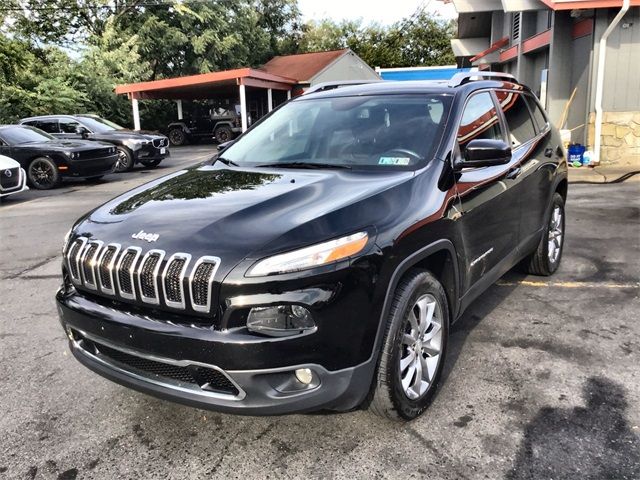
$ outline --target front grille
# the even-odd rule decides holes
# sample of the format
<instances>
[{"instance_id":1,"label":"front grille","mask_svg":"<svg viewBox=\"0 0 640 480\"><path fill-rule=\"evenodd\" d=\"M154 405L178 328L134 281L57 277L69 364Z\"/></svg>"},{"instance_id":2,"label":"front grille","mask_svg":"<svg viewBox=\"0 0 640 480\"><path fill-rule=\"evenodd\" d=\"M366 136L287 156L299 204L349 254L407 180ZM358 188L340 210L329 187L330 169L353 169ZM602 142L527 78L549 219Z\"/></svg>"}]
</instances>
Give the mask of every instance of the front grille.
<instances>
[{"instance_id":1,"label":"front grille","mask_svg":"<svg viewBox=\"0 0 640 480\"><path fill-rule=\"evenodd\" d=\"M125 369L157 381L164 381L168 380L172 383L177 383L181 386L190 387L206 391L214 392L236 396L240 393L238 389L225 374L216 369L198 365L180 365L154 360L122 351L91 340L74 331L74 338L78 341L81 337L81 344L83 349L108 361L116 362L126 367Z\"/></svg>"},{"instance_id":2,"label":"front grille","mask_svg":"<svg viewBox=\"0 0 640 480\"><path fill-rule=\"evenodd\" d=\"M115 147L110 147L108 148L97 148L89 150L79 152L79 160L88 160L102 158L110 156L115 154Z\"/></svg>"},{"instance_id":3,"label":"front grille","mask_svg":"<svg viewBox=\"0 0 640 480\"><path fill-rule=\"evenodd\" d=\"M17 187L20 183L21 178L20 167L6 169L0 171L0 187L4 190L12 189Z\"/></svg>"},{"instance_id":4,"label":"front grille","mask_svg":"<svg viewBox=\"0 0 640 480\"><path fill-rule=\"evenodd\" d=\"M140 247L121 248L119 244L104 244L100 241L81 237L73 241L67 252L65 260L73 283L78 287L85 287L98 293L130 300L140 299L144 302L181 310L191 308L197 312L210 313L212 299L213 279L220 263L220 258L207 256L201 257L190 267L191 255L184 253L176 253L165 259L165 251L156 249L143 253Z\"/></svg>"},{"instance_id":5,"label":"front grille","mask_svg":"<svg viewBox=\"0 0 640 480\"><path fill-rule=\"evenodd\" d=\"M158 148L162 147L166 147L168 144L168 139L166 138L157 138L152 141L154 147Z\"/></svg>"}]
</instances>

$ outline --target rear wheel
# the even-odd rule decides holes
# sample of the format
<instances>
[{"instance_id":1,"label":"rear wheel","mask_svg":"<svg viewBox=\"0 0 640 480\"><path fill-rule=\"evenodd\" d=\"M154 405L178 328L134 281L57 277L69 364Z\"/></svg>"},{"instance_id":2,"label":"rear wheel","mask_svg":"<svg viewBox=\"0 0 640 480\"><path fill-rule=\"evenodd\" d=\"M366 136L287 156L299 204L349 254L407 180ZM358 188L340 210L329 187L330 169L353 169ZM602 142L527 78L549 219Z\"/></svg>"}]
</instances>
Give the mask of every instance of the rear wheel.
<instances>
[{"instance_id":1,"label":"rear wheel","mask_svg":"<svg viewBox=\"0 0 640 480\"><path fill-rule=\"evenodd\" d=\"M175 146L179 146L183 145L187 143L187 137L184 131L180 129L175 128L170 130L168 136L171 144Z\"/></svg>"},{"instance_id":2,"label":"rear wheel","mask_svg":"<svg viewBox=\"0 0 640 480\"><path fill-rule=\"evenodd\" d=\"M60 182L60 174L55 163L50 159L46 157L40 157L33 160L29 165L27 172L27 177L30 185L35 188L41 190L47 190L56 187Z\"/></svg>"},{"instance_id":3,"label":"rear wheel","mask_svg":"<svg viewBox=\"0 0 640 480\"><path fill-rule=\"evenodd\" d=\"M133 156L129 150L125 147L119 146L118 145L117 150L118 157L113 169L114 173L119 173L129 171L133 169L134 163Z\"/></svg>"},{"instance_id":4,"label":"rear wheel","mask_svg":"<svg viewBox=\"0 0 640 480\"><path fill-rule=\"evenodd\" d=\"M220 126L215 129L214 134L216 141L220 144L232 140L233 136L233 133L230 127L226 126Z\"/></svg>"},{"instance_id":5,"label":"rear wheel","mask_svg":"<svg viewBox=\"0 0 640 480\"><path fill-rule=\"evenodd\" d=\"M552 200L550 216L544 232L539 244L535 251L527 258L523 262L526 272L535 275L548 276L553 274L559 267L562 255L564 243L565 221L564 199L560 194L555 193Z\"/></svg>"},{"instance_id":6,"label":"rear wheel","mask_svg":"<svg viewBox=\"0 0 640 480\"><path fill-rule=\"evenodd\" d=\"M426 271L416 270L410 272L400 283L396 291L388 319L374 387L373 396L369 408L375 414L395 420L411 420L419 416L429 405L437 388L442 372L448 337L449 312L445 293L443 287L433 275Z\"/></svg>"},{"instance_id":7,"label":"rear wheel","mask_svg":"<svg viewBox=\"0 0 640 480\"><path fill-rule=\"evenodd\" d=\"M155 159L153 160L141 160L140 163L141 163L145 166L150 168L158 166L162 160L163 159Z\"/></svg>"}]
</instances>

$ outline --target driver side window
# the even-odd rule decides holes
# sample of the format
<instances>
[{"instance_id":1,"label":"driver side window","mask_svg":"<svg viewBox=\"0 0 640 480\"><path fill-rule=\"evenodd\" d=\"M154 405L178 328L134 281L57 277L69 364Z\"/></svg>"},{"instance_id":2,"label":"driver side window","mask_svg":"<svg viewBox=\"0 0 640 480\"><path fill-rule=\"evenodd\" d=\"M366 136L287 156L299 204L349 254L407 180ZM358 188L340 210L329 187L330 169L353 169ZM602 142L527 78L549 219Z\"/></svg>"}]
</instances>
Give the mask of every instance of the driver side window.
<instances>
[{"instance_id":1,"label":"driver side window","mask_svg":"<svg viewBox=\"0 0 640 480\"><path fill-rule=\"evenodd\" d=\"M66 133L75 134L77 130L77 129L80 125L77 121L69 119L61 119L59 122L60 130L62 133Z\"/></svg>"},{"instance_id":2,"label":"driver side window","mask_svg":"<svg viewBox=\"0 0 640 480\"><path fill-rule=\"evenodd\" d=\"M460 152L463 152L465 147L471 140L478 139L504 140L504 135L497 111L490 92L481 92L470 97L465 107L457 135Z\"/></svg>"}]
</instances>

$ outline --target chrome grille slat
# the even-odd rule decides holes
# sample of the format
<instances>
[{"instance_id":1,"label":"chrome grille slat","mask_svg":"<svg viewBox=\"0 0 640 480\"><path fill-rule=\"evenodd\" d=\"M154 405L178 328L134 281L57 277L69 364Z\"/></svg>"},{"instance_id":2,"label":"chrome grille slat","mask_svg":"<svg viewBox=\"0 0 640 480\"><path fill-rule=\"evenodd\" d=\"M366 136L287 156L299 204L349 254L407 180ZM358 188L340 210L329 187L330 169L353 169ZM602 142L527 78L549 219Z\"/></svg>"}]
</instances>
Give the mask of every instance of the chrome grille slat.
<instances>
[{"instance_id":1,"label":"chrome grille slat","mask_svg":"<svg viewBox=\"0 0 640 480\"><path fill-rule=\"evenodd\" d=\"M138 274L138 283L139 285L141 298L144 302L154 304L159 304L158 287L157 285L158 275L162 261L165 255L165 252L161 250L149 250L144 256L141 262Z\"/></svg>"},{"instance_id":2,"label":"chrome grille slat","mask_svg":"<svg viewBox=\"0 0 640 480\"><path fill-rule=\"evenodd\" d=\"M122 254L116 266L116 274L118 293L121 296L126 299L136 299L136 294L134 284L134 270L138 259L141 253L141 247L128 247Z\"/></svg>"},{"instance_id":3,"label":"chrome grille slat","mask_svg":"<svg viewBox=\"0 0 640 480\"><path fill-rule=\"evenodd\" d=\"M188 265L192 255L182 253L178 253L171 256L167 261L161 278L165 302L167 306L175 308L184 309L186 305L184 290L184 279Z\"/></svg>"},{"instance_id":4,"label":"chrome grille slat","mask_svg":"<svg viewBox=\"0 0 640 480\"><path fill-rule=\"evenodd\" d=\"M215 274L220 263L220 259L216 257L205 256L198 259L193 268L190 278L190 291L192 307L194 310L202 312L209 312L211 304L211 287Z\"/></svg>"},{"instance_id":5,"label":"chrome grille slat","mask_svg":"<svg viewBox=\"0 0 640 480\"><path fill-rule=\"evenodd\" d=\"M96 259L100 252L103 242L99 241L88 241L80 258L80 271L84 285L93 290L97 290L96 276L95 273Z\"/></svg>"},{"instance_id":6,"label":"chrome grille slat","mask_svg":"<svg viewBox=\"0 0 640 480\"><path fill-rule=\"evenodd\" d=\"M110 295L115 295L115 288L113 274L114 268L120 249L120 244L109 244L104 248L97 261L97 275L100 288L101 291Z\"/></svg>"},{"instance_id":7,"label":"chrome grille slat","mask_svg":"<svg viewBox=\"0 0 640 480\"><path fill-rule=\"evenodd\" d=\"M68 251L67 256L67 264L72 281L76 284L81 284L82 282L80 267L80 261L81 255L85 246L87 242L87 238L82 237L75 240L72 244Z\"/></svg>"}]
</instances>

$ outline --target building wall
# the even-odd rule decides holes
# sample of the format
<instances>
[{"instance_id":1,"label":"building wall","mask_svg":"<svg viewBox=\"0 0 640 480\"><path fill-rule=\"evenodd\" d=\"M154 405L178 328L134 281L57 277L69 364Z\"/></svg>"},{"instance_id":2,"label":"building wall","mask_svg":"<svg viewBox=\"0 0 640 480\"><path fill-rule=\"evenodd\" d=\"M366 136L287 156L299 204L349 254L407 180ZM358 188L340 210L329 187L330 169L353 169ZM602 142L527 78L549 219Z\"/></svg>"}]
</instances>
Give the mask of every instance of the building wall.
<instances>
[{"instance_id":1,"label":"building wall","mask_svg":"<svg viewBox=\"0 0 640 480\"><path fill-rule=\"evenodd\" d=\"M380 78L375 71L361 59L351 52L349 52L311 79L311 86L324 82L330 81L353 80L375 80Z\"/></svg>"}]
</instances>

